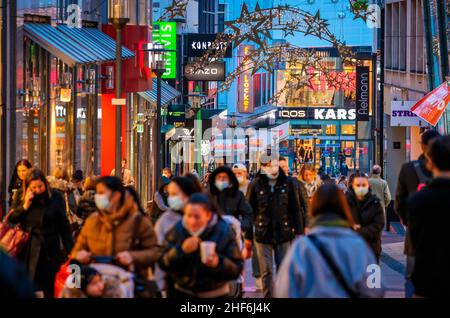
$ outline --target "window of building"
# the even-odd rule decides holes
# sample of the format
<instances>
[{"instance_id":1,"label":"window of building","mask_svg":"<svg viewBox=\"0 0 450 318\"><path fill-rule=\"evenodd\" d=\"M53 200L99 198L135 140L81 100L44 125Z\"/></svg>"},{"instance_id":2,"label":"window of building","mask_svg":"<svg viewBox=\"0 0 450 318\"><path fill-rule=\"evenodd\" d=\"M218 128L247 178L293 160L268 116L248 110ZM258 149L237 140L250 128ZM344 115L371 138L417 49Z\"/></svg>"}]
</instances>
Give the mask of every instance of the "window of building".
<instances>
[{"instance_id":1,"label":"window of building","mask_svg":"<svg viewBox=\"0 0 450 318\"><path fill-rule=\"evenodd\" d=\"M349 124L345 124L341 126L341 134L344 135L355 135L356 133L356 129L355 125Z\"/></svg>"},{"instance_id":2,"label":"window of building","mask_svg":"<svg viewBox=\"0 0 450 318\"><path fill-rule=\"evenodd\" d=\"M326 125L326 135L336 135L336 125Z\"/></svg>"}]
</instances>

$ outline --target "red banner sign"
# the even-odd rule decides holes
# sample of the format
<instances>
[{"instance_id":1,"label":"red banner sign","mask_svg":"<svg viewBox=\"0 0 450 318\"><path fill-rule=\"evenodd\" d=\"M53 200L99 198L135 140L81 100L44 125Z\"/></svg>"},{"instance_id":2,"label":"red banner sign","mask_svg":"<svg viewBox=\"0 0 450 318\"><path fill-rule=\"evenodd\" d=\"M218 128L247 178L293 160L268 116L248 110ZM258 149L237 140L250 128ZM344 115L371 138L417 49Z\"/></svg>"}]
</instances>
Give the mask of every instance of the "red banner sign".
<instances>
[{"instance_id":1,"label":"red banner sign","mask_svg":"<svg viewBox=\"0 0 450 318\"><path fill-rule=\"evenodd\" d=\"M447 106L450 101L450 90L446 82L445 82L426 95L417 102L411 109L412 112L433 126L436 126L438 122L445 110Z\"/></svg>"}]
</instances>

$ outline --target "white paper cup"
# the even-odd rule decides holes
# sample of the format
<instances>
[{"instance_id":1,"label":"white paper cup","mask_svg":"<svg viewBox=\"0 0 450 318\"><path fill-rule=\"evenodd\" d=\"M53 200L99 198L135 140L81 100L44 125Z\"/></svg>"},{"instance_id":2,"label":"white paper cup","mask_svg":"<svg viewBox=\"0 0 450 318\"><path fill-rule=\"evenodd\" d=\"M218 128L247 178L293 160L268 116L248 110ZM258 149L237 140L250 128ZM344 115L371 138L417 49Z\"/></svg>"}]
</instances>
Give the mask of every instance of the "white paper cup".
<instances>
[{"instance_id":1,"label":"white paper cup","mask_svg":"<svg viewBox=\"0 0 450 318\"><path fill-rule=\"evenodd\" d=\"M211 241L204 241L200 243L201 262L206 263L208 258L215 253L216 245L216 243Z\"/></svg>"}]
</instances>

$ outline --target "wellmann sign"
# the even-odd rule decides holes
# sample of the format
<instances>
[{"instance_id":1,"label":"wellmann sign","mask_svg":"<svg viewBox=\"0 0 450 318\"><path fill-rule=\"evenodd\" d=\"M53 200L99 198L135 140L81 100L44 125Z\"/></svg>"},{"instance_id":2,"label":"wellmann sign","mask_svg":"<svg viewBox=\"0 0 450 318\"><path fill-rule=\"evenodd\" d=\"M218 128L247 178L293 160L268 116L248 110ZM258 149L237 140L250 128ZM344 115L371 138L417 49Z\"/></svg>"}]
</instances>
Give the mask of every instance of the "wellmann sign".
<instances>
[{"instance_id":1,"label":"wellmann sign","mask_svg":"<svg viewBox=\"0 0 450 318\"><path fill-rule=\"evenodd\" d=\"M358 66L356 69L356 121L369 121L369 116L370 94L370 72L369 67L365 66Z\"/></svg>"}]
</instances>

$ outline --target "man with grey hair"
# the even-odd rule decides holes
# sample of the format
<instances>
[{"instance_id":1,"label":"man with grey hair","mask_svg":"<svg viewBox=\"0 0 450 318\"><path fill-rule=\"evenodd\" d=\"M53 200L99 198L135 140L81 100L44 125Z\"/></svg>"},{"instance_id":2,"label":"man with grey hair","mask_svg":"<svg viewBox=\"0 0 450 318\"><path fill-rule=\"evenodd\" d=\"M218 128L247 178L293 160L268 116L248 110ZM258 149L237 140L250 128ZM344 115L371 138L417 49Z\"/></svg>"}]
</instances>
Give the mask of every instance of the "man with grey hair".
<instances>
[{"instance_id":1,"label":"man with grey hair","mask_svg":"<svg viewBox=\"0 0 450 318\"><path fill-rule=\"evenodd\" d=\"M381 178L381 167L378 165L374 165L372 168L372 175L369 179L369 183L371 190L380 200L381 205L385 216L386 216L386 208L390 203L391 199L391 195L388 184L386 181Z\"/></svg>"}]
</instances>

